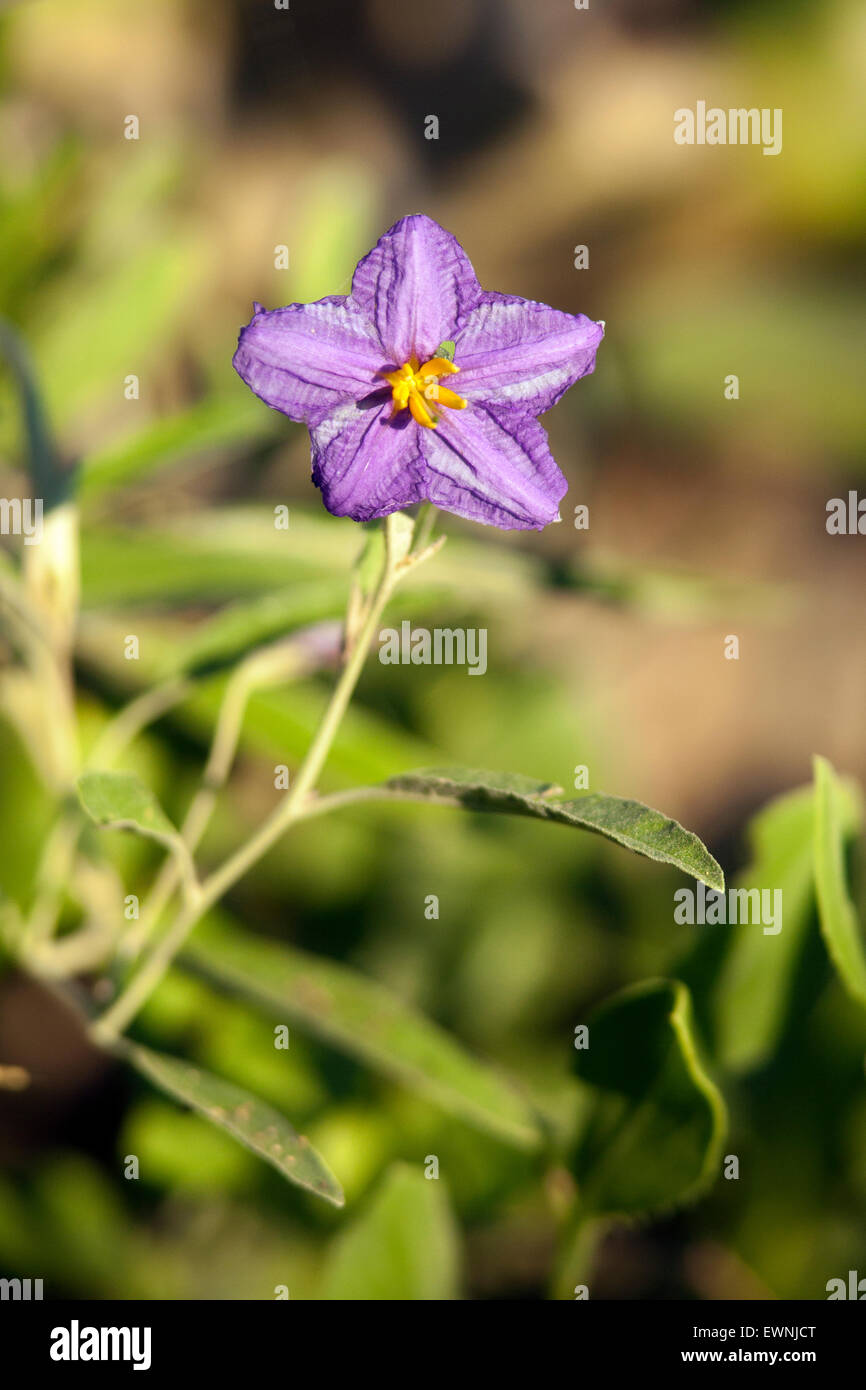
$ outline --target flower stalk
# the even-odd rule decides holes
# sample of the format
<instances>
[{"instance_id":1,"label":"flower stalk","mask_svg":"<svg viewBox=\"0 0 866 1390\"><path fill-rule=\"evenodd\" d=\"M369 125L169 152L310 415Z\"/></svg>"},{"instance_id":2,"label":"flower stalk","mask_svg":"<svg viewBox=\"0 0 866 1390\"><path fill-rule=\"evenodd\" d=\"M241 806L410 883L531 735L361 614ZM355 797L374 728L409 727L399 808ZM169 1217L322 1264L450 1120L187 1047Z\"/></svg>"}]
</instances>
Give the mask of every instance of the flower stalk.
<instances>
[{"instance_id":1,"label":"flower stalk","mask_svg":"<svg viewBox=\"0 0 866 1390\"><path fill-rule=\"evenodd\" d=\"M382 613L398 584L409 571L438 552L445 538L428 545L432 521L427 513L414 526L404 514L394 513L384 521L385 542L380 573L365 606L358 631L317 731L286 797L248 840L203 882L192 887L173 925L158 942L120 996L91 1027L91 1035L102 1044L111 1044L130 1024L163 977L190 934L206 912L258 862L307 811L310 795L324 766L359 679ZM219 774L227 774L239 730L236 710L232 722L231 753L226 761L226 748L219 752ZM195 816L195 834L202 831L201 806ZM216 754L213 750L209 767L213 765Z\"/></svg>"}]
</instances>

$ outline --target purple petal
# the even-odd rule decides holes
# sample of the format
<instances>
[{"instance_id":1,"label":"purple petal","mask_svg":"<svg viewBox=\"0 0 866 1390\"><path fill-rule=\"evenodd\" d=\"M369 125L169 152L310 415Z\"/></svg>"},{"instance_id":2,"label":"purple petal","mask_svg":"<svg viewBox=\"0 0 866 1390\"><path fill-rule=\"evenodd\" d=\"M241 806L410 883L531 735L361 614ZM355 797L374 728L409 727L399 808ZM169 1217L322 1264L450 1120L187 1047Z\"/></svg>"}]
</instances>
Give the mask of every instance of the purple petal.
<instances>
[{"instance_id":1,"label":"purple petal","mask_svg":"<svg viewBox=\"0 0 866 1390\"><path fill-rule=\"evenodd\" d=\"M367 316L346 298L333 296L307 305L295 304L269 312L259 308L250 323L242 331L232 365L259 398L294 420L316 424L325 414L348 401L357 400L382 386L376 375L386 364L376 330Z\"/></svg>"},{"instance_id":2,"label":"purple petal","mask_svg":"<svg viewBox=\"0 0 866 1390\"><path fill-rule=\"evenodd\" d=\"M403 218L381 237L375 248L358 264L353 278L351 299L376 323L383 347L395 367L404 364L414 352L421 362L428 360L442 341L454 339L467 313L478 302L481 292L475 272L457 240L431 218L418 214Z\"/></svg>"},{"instance_id":3,"label":"purple petal","mask_svg":"<svg viewBox=\"0 0 866 1390\"><path fill-rule=\"evenodd\" d=\"M397 421L391 422L391 399L380 403L345 404L311 431L313 454L313 482L321 488L325 505L332 514L364 521L387 515L424 498L424 464L418 445L419 427L405 413Z\"/></svg>"},{"instance_id":4,"label":"purple petal","mask_svg":"<svg viewBox=\"0 0 866 1390\"><path fill-rule=\"evenodd\" d=\"M558 504L567 489L567 482L549 452L546 432L537 421L519 411L501 412L474 404L462 411L443 410L436 428L420 430L421 446L427 465L426 496L435 505L469 519L505 529L540 529L558 518Z\"/></svg>"},{"instance_id":5,"label":"purple petal","mask_svg":"<svg viewBox=\"0 0 866 1390\"><path fill-rule=\"evenodd\" d=\"M494 405L518 405L526 412L537 416L550 408L575 381L594 370L597 348L604 334L603 326L582 315L571 315L537 302L486 291L477 306L470 312L456 342L455 362L462 369L455 388L467 399Z\"/></svg>"}]
</instances>

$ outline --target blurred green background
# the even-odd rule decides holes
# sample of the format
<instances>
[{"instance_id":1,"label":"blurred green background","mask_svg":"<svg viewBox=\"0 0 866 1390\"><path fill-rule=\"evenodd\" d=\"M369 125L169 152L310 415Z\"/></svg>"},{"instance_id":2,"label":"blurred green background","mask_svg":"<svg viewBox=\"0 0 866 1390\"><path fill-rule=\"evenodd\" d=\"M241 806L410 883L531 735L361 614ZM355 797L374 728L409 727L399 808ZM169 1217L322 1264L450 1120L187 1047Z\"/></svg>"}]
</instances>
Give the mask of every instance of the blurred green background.
<instances>
[{"instance_id":1,"label":"blurred green background","mask_svg":"<svg viewBox=\"0 0 866 1390\"><path fill-rule=\"evenodd\" d=\"M607 321L597 368L544 421L570 486L559 527L512 536L442 517L446 550L395 603L392 619L489 628L487 675L370 663L323 780L333 789L443 762L512 769L572 787L576 765L588 765L591 789L640 798L697 831L733 876L749 862L748 822L772 797L808 782L813 751L866 778L864 540L825 533L826 501L864 484L862 240L866 218L866 21L856 0L805 4L624 0L578 12L565 0L444 0L405 24L386 0L294 0L286 12L262 0L158 0L132 7L105 0L30 0L0 13L0 310L27 343L66 466L80 470L82 607L76 652L82 727L91 738L121 701L176 661L224 603L292 604L298 622L340 617L360 530L325 514L310 483L307 433L259 404L231 371L231 352L255 298L268 307L347 291L355 262L399 215L424 210L460 238L483 284ZM567 1129L580 1098L570 1074L573 1026L619 986L676 973L693 987L711 1071L725 1093L742 1174L687 1211L609 1231L587 1274L593 1298L823 1298L826 1280L865 1266L866 1098L863 1087L866 1018L831 976L807 885L773 1023L762 1047L740 1049L734 933L674 925L671 898L682 877L591 838L549 826L416 808L356 807L299 828L229 895L221 918L348 964L391 988L516 1079ZM323 1210L245 1152L91 1050L47 990L11 969L0 982L0 1059L32 1070L30 1090L0 1096L0 1266L72 1297L179 1298L362 1297L543 1298L551 1291L560 1176L294 1027L290 1052L274 1052L271 1023L188 975L173 972L142 1016L138 1035L247 1086L293 1117L344 1182L347 1210ZM273 765L298 762L327 695L329 675L253 699L238 769L202 851L215 864L273 805ZM56 803L13 682L0 705L0 888L24 906ZM180 819L195 785L225 676L216 672L126 758ZM784 152L674 145L672 112L696 103L784 109ZM22 427L11 382L0 383L0 492L21 496ZM131 891L144 891L156 854L116 838L107 847ZM809 825L794 815L772 834L786 873L809 860ZM397 1276L364 1219L374 1210L384 1231L418 1230ZM427 1154L439 1156L441 1183L416 1184ZM122 654L128 632L142 642L134 672ZM124 1181L123 1157L140 1156L141 1180ZM289 504L290 530L274 530L273 506ZM726 635L739 636L740 660L724 660ZM589 530L571 524L579 503L590 506ZM727 374L739 375L740 399L724 398ZM439 895L439 920L424 918L426 895ZM428 115L440 118L439 140L423 138ZM139 117L140 139L123 138L128 115Z\"/></svg>"}]
</instances>

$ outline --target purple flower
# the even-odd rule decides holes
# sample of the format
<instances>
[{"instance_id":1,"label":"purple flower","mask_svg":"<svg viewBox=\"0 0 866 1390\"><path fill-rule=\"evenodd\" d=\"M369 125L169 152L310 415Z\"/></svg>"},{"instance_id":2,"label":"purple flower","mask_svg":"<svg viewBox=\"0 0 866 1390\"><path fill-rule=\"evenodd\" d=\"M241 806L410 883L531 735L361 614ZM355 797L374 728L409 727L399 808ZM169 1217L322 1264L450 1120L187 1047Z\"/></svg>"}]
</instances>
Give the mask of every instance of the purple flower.
<instances>
[{"instance_id":1,"label":"purple flower","mask_svg":"<svg viewBox=\"0 0 866 1390\"><path fill-rule=\"evenodd\" d=\"M398 221L356 267L351 293L266 312L258 304L253 319L241 332L233 366L262 401L310 427L314 479L330 512L364 522L424 500L469 519L507 529L539 529L554 520L568 484L549 451L546 433L535 417L552 407L572 383L592 371L604 325L533 301L482 290L471 265L456 239L429 217L414 214Z\"/></svg>"}]
</instances>

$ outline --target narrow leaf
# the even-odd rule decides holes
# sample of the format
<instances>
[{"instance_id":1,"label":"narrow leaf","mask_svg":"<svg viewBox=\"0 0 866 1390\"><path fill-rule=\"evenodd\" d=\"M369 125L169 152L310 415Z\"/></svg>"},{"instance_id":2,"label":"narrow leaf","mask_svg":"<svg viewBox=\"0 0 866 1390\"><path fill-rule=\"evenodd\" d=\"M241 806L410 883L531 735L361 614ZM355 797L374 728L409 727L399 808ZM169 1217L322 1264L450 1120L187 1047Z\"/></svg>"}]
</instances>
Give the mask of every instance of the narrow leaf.
<instances>
[{"instance_id":1,"label":"narrow leaf","mask_svg":"<svg viewBox=\"0 0 866 1390\"><path fill-rule=\"evenodd\" d=\"M861 1003L866 1004L866 958L858 915L847 888L844 854L844 792L834 769L824 758L816 757L814 761L816 796L815 800L814 847L815 877L821 930L829 953L847 991Z\"/></svg>"},{"instance_id":2,"label":"narrow leaf","mask_svg":"<svg viewBox=\"0 0 866 1390\"><path fill-rule=\"evenodd\" d=\"M243 1089L185 1062L138 1045L123 1043L120 1049L122 1055L159 1089L191 1108L277 1169L290 1182L338 1206L345 1204L342 1189L324 1161L304 1136L300 1136L281 1114Z\"/></svg>"},{"instance_id":3,"label":"narrow leaf","mask_svg":"<svg viewBox=\"0 0 866 1390\"><path fill-rule=\"evenodd\" d=\"M366 1210L335 1242L326 1271L322 1297L327 1300L366 1301L447 1301L458 1297L458 1240L454 1221L442 1181L427 1181L422 1168L400 1164L392 1166Z\"/></svg>"},{"instance_id":4,"label":"narrow leaf","mask_svg":"<svg viewBox=\"0 0 866 1390\"><path fill-rule=\"evenodd\" d=\"M403 1003L385 988L346 967L284 945L277 945L238 933L219 930L209 925L184 954L181 963L223 988L243 995L277 1019L289 1018L328 1043L355 1056L424 1095L444 1109L513 1144L528 1148L538 1141L538 1131L530 1108L503 1078L467 1052L443 1030Z\"/></svg>"},{"instance_id":5,"label":"narrow leaf","mask_svg":"<svg viewBox=\"0 0 866 1390\"><path fill-rule=\"evenodd\" d=\"M385 782L383 791L459 806L472 810L522 815L581 828L597 833L645 857L675 866L717 891L724 891L724 877L720 867L699 838L668 817L636 801L594 793L575 800L554 800L562 792L554 785L518 775L467 769L432 769L407 773Z\"/></svg>"},{"instance_id":6,"label":"narrow leaf","mask_svg":"<svg viewBox=\"0 0 866 1390\"><path fill-rule=\"evenodd\" d=\"M573 1162L583 1210L593 1214L640 1215L667 1209L697 1197L718 1173L727 1115L722 1097L701 1066L696 1050L688 989L678 980L657 980L629 988L604 1004L589 1018L588 1049L575 1053L575 1068L580 1078L598 1091Z\"/></svg>"}]
</instances>

